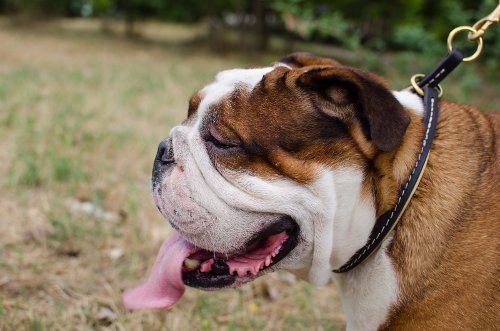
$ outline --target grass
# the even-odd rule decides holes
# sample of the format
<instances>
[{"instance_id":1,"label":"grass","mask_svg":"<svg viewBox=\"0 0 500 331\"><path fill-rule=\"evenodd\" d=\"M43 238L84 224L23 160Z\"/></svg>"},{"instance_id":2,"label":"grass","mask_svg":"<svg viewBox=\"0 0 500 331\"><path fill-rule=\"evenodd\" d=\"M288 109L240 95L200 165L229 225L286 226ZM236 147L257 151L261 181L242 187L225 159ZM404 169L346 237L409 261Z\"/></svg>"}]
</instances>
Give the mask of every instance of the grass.
<instances>
[{"instance_id":1,"label":"grass","mask_svg":"<svg viewBox=\"0 0 500 331\"><path fill-rule=\"evenodd\" d=\"M281 56L280 52L271 52L252 59L248 56L210 53L202 42L203 28L151 23L140 25L143 39L127 40L117 32L105 35L100 33L98 21L59 21L22 27L11 26L5 19L0 22L0 176L0 330L181 330L185 329L260 330L302 329L307 330L341 330L346 323L333 284L318 289L298 280L290 285L286 273L274 273L238 289L209 293L188 289L182 300L169 310L126 312L121 302L121 291L146 279L161 243L172 231L156 210L149 193L149 176L157 145L185 115L189 96L211 80L215 73L223 69L270 62ZM296 44L297 48L335 57L346 63L384 74L397 87L405 87L411 74L429 69L436 59L429 61L411 54L381 56L367 52L348 52L325 46ZM471 65L458 74L465 79L446 82L451 99L471 102L483 108L494 108L497 84L485 83L485 76L473 73ZM111 317L100 313L103 309L112 313Z\"/></svg>"},{"instance_id":2,"label":"grass","mask_svg":"<svg viewBox=\"0 0 500 331\"><path fill-rule=\"evenodd\" d=\"M154 41L126 40L116 34L101 35L98 22L62 21L22 28L0 21L0 106L0 227L0 330L135 330L224 329L229 330L278 329L289 327L330 328L344 324L334 287L311 290L309 285L299 282L290 287L276 274L235 290L207 293L188 289L183 299L170 310L126 312L121 302L121 291L145 280L161 243L171 232L151 201L149 190L150 171L157 145L185 115L189 96L212 79L215 73L225 68L246 65L245 59L213 55L198 47L175 43L175 34L195 36L198 30L188 27L160 26L160 35ZM103 317L99 313L102 307L116 314L116 318ZM280 294L272 299L268 293L270 288Z\"/></svg>"}]
</instances>

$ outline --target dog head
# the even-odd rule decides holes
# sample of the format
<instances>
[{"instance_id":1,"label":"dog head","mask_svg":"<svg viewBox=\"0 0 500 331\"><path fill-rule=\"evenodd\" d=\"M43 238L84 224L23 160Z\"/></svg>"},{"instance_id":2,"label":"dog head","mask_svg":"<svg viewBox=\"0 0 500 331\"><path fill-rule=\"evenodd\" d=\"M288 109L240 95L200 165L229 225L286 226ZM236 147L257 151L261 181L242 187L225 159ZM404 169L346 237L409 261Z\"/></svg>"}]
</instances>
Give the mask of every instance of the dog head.
<instances>
[{"instance_id":1,"label":"dog head","mask_svg":"<svg viewBox=\"0 0 500 331\"><path fill-rule=\"evenodd\" d=\"M287 269L315 284L324 284L331 275L331 270L347 260L359 244L342 242L342 234L347 228L363 224L358 236L365 239L375 219L375 208L370 192L366 192L366 172L374 156L398 148L411 119L382 80L375 75L341 65L337 62L303 53L294 53L266 67L228 70L219 73L214 81L195 94L190 100L188 118L180 125L173 128L169 136L160 144L154 164L151 193L159 210L177 232L176 243L185 249L165 249L164 255L180 255L178 265L187 257L187 263L175 267L185 284L204 289L238 286L259 276L277 269Z\"/></svg>"}]
</instances>

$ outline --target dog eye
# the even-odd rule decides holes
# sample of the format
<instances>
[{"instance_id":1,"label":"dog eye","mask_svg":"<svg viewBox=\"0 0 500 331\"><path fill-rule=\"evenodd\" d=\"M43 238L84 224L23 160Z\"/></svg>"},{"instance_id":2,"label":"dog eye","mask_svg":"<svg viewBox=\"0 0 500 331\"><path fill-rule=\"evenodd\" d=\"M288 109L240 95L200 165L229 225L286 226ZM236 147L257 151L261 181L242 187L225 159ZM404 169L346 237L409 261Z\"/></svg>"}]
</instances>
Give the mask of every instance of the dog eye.
<instances>
[{"instance_id":1,"label":"dog eye","mask_svg":"<svg viewBox=\"0 0 500 331\"><path fill-rule=\"evenodd\" d=\"M211 134L210 133L205 137L205 141L212 144L215 147L219 149L228 149L237 147L241 147L240 146L239 144L235 142L231 142L221 141L216 138Z\"/></svg>"}]
</instances>

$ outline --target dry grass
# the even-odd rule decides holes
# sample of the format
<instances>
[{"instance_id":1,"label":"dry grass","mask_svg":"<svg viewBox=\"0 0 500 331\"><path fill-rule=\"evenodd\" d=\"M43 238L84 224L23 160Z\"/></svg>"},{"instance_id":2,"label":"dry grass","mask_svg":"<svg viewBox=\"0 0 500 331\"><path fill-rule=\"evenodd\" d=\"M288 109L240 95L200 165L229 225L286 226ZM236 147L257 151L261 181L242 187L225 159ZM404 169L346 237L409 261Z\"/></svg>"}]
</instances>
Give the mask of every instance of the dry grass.
<instances>
[{"instance_id":1,"label":"dry grass","mask_svg":"<svg viewBox=\"0 0 500 331\"><path fill-rule=\"evenodd\" d=\"M144 38L130 41L124 38L115 25L107 35L101 34L99 21L62 21L19 28L0 20L0 204L0 330L181 330L185 329L270 330L294 329L335 330L344 327L343 315L333 284L318 289L300 281L290 285L285 273L269 275L239 289L210 293L188 289L183 299L170 310L126 312L121 302L121 291L145 280L161 243L172 231L155 208L149 194L149 178L156 147L173 126L184 118L189 96L212 79L213 75L221 69L268 62L276 56L248 59L210 54L200 43L204 28L159 24L144 24L139 30ZM398 88L404 87L413 73L428 70L436 61L409 54L383 56L361 52L346 52L320 46L310 46L309 51L331 55L346 63L384 74ZM483 76L488 74L487 66L479 67L484 72L478 76L472 73L473 65L467 65L445 84L448 98L470 102L484 109L498 109L498 82L484 84Z\"/></svg>"},{"instance_id":2,"label":"dry grass","mask_svg":"<svg viewBox=\"0 0 500 331\"><path fill-rule=\"evenodd\" d=\"M182 43L203 32L198 28L164 25L150 25L141 27L150 41L128 41L116 33L100 35L98 22L81 21L61 22L17 28L1 20L0 27L0 192L0 330L101 330L266 329L312 329L335 330L344 326L343 315L333 286L314 288L301 281L289 286L286 274L269 275L240 289L209 293L188 289L183 299L170 310L126 312L121 302L121 293L125 288L144 281L153 263L160 244L171 231L154 206L149 194L149 176L157 144L185 115L189 95L211 80L212 76L221 69L244 65L243 61L231 57L211 55L199 47Z\"/></svg>"}]
</instances>

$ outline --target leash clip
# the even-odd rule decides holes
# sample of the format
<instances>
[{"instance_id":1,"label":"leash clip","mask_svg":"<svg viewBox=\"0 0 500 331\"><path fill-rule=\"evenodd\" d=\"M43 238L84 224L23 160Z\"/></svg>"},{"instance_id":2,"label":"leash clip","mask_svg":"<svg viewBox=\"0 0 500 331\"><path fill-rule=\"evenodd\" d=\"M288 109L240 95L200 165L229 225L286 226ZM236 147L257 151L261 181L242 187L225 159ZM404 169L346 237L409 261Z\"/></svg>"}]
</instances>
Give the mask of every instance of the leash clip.
<instances>
[{"instance_id":1,"label":"leash clip","mask_svg":"<svg viewBox=\"0 0 500 331\"><path fill-rule=\"evenodd\" d=\"M468 31L468 40L472 42L477 40L478 44L477 49L475 53L471 56L467 57L462 60L465 62L470 62L478 58L482 51L483 47L483 37L486 31L493 25L500 23L500 0L499 1L499 5L487 16L475 23L472 27L468 26L461 26L454 29L449 34L447 42L448 50L450 52L452 51L453 47L452 43L455 36L457 34L464 31Z\"/></svg>"},{"instance_id":2,"label":"leash clip","mask_svg":"<svg viewBox=\"0 0 500 331\"><path fill-rule=\"evenodd\" d=\"M487 29L488 29L493 25L500 23L500 2L499 0L499 4L493 12L492 12L487 16L475 23L472 28L477 31L475 32L470 32L468 36L469 41L475 41L483 37Z\"/></svg>"}]
</instances>

